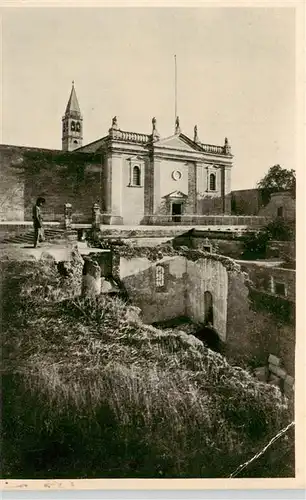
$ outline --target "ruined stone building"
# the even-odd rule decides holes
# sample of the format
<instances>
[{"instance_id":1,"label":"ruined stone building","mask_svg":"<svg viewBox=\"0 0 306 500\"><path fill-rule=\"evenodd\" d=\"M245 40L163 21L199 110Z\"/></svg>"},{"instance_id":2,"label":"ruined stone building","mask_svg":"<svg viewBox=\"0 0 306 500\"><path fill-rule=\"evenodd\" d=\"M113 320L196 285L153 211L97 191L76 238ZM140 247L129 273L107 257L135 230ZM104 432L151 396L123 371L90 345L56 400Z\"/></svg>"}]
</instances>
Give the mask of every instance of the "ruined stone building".
<instances>
[{"instance_id":1,"label":"ruined stone building","mask_svg":"<svg viewBox=\"0 0 306 500\"><path fill-rule=\"evenodd\" d=\"M228 140L222 145L202 144L195 125L193 138L188 137L181 130L178 116L173 134L163 139L158 131L156 118L152 119L151 134L123 131L115 116L107 135L89 144L83 145L83 120L74 85L72 89L62 121L62 150L56 150L5 145L0 146L0 199L0 220L30 220L30 208L36 197L42 195L47 199L46 214L47 220L58 220L62 216L64 203L71 203L77 222L90 220L90 211L94 202L100 204L103 223L128 225L178 223L191 216L195 219L202 214L229 214L231 209L230 198L233 157Z\"/></svg>"},{"instance_id":2,"label":"ruined stone building","mask_svg":"<svg viewBox=\"0 0 306 500\"><path fill-rule=\"evenodd\" d=\"M213 326L224 346L226 354L238 363L256 358L263 363L272 354L281 358L287 374L294 375L295 335L295 269L282 269L277 266L267 266L263 263L239 262L227 257L205 250L190 249L182 246L177 253L171 246L147 247L132 247L128 245L115 246L110 250L101 250L93 258L99 262L103 279L115 278L116 282L121 284L131 303L140 309L142 320L149 324L183 324L187 319L200 328L209 324Z\"/></svg>"}]
</instances>

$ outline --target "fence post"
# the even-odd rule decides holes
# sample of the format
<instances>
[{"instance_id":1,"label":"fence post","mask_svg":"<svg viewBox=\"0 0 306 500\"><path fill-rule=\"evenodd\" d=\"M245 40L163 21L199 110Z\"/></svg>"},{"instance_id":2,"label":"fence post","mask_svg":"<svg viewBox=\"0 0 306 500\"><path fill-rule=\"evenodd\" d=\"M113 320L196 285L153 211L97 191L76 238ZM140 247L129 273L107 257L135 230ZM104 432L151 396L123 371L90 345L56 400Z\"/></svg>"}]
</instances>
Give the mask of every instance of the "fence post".
<instances>
[{"instance_id":1,"label":"fence post","mask_svg":"<svg viewBox=\"0 0 306 500\"><path fill-rule=\"evenodd\" d=\"M65 230L71 230L72 228L72 205L69 203L65 203L64 208L64 226Z\"/></svg>"},{"instance_id":2,"label":"fence post","mask_svg":"<svg viewBox=\"0 0 306 500\"><path fill-rule=\"evenodd\" d=\"M94 203L93 207L92 208L92 228L94 229L98 229L100 224L101 216L100 207L98 203Z\"/></svg>"}]
</instances>

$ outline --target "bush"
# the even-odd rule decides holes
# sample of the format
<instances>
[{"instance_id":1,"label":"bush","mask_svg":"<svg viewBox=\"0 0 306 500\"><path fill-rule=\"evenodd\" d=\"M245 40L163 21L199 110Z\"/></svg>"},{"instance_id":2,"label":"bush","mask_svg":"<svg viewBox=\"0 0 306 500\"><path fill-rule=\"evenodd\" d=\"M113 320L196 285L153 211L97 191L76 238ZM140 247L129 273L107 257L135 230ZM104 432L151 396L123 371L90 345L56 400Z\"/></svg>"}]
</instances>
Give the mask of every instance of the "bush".
<instances>
[{"instance_id":1,"label":"bush","mask_svg":"<svg viewBox=\"0 0 306 500\"><path fill-rule=\"evenodd\" d=\"M266 253L267 245L270 238L267 232L263 230L259 230L259 231L247 233L244 237L243 244L243 257L253 259L260 258L264 258Z\"/></svg>"},{"instance_id":2,"label":"bush","mask_svg":"<svg viewBox=\"0 0 306 500\"><path fill-rule=\"evenodd\" d=\"M281 241L292 241L295 236L295 229L292 224L280 218L277 218L261 229L257 231L245 233L243 244L244 249L243 253L243 257L252 259L261 258L265 258L267 247L268 242L272 240Z\"/></svg>"},{"instance_id":3,"label":"bush","mask_svg":"<svg viewBox=\"0 0 306 500\"><path fill-rule=\"evenodd\" d=\"M269 223L264 229L268 236L270 240L285 241L292 241L295 236L295 230L294 226L290 223L286 221L281 218L277 218Z\"/></svg>"}]
</instances>

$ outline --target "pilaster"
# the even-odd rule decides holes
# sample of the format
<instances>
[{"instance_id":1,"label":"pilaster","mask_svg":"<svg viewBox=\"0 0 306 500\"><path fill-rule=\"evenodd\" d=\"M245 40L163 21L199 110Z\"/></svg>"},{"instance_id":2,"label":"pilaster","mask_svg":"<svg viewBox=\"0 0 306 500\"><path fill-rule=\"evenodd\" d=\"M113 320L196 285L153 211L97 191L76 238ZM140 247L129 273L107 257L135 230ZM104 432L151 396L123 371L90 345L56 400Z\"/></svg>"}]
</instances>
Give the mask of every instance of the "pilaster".
<instances>
[{"instance_id":1,"label":"pilaster","mask_svg":"<svg viewBox=\"0 0 306 500\"><path fill-rule=\"evenodd\" d=\"M186 214L195 214L197 211L197 194L196 196L197 190L197 163L195 162L192 162L188 163L188 200L186 206Z\"/></svg>"},{"instance_id":2,"label":"pilaster","mask_svg":"<svg viewBox=\"0 0 306 500\"><path fill-rule=\"evenodd\" d=\"M161 158L159 157L155 157L153 156L152 160L153 182L153 210L152 214L158 212L160 205L161 201L160 192L160 178Z\"/></svg>"},{"instance_id":3,"label":"pilaster","mask_svg":"<svg viewBox=\"0 0 306 500\"><path fill-rule=\"evenodd\" d=\"M105 172L104 179L104 212L102 216L102 222L105 224L123 224L122 213L122 159L120 155L110 154L106 159L104 168Z\"/></svg>"}]
</instances>

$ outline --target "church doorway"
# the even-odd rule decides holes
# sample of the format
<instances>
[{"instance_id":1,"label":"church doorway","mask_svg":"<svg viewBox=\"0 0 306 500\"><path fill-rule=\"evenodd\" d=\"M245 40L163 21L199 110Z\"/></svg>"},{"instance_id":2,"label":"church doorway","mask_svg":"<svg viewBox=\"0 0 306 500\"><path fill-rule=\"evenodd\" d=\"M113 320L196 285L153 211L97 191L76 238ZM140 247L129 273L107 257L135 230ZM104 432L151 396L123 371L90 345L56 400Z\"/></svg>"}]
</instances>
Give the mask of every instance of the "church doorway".
<instances>
[{"instance_id":1,"label":"church doorway","mask_svg":"<svg viewBox=\"0 0 306 500\"><path fill-rule=\"evenodd\" d=\"M171 210L172 220L174 222L181 222L182 208L182 202L174 202L173 201Z\"/></svg>"},{"instance_id":2,"label":"church doorway","mask_svg":"<svg viewBox=\"0 0 306 500\"><path fill-rule=\"evenodd\" d=\"M208 291L207 290L204 294L204 323L205 325L209 324L213 325L213 301L212 294Z\"/></svg>"}]
</instances>

